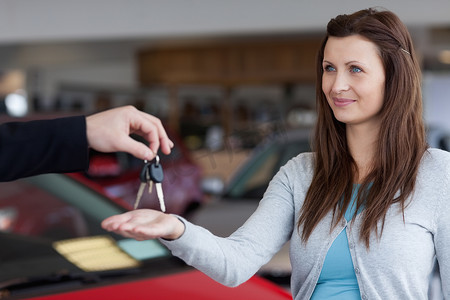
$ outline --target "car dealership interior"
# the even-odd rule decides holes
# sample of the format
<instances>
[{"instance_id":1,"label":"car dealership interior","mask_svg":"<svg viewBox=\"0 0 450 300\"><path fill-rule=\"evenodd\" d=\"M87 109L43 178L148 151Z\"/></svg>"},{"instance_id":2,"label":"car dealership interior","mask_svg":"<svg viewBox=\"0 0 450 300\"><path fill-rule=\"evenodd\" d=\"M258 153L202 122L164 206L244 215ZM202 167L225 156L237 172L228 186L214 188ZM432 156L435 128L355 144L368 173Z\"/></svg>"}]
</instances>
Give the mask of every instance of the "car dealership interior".
<instances>
[{"instance_id":1,"label":"car dealership interior","mask_svg":"<svg viewBox=\"0 0 450 300\"><path fill-rule=\"evenodd\" d=\"M0 123L36 120L91 114L120 106L131 105L160 119L175 145L170 155L160 154L165 176L163 185L168 213L179 215L221 236L227 236L243 224L257 207L271 179L288 160L301 152L308 152L316 115L316 56L323 39L328 21L339 14L349 14L364 8L377 7L392 11L405 23L411 35L422 73L423 116L429 146L450 152L450 2L442 0L420 1L356 1L231 0L227 1L186 0L89 0L67 1L45 0L0 0ZM0 183L0 237L10 248L0 252L0 298L71 299L144 299L150 293L154 293L158 299L291 299L291 270L288 244L249 281L236 289L225 288L177 259L157 240L140 242L104 231L99 223L108 216L132 210L140 184L139 177L144 162L126 153L101 153L90 149L90 166L85 172L47 175ZM429 299L443 299L438 270L430 277ZM140 204L142 208L159 209L157 192L145 193Z\"/></svg>"}]
</instances>

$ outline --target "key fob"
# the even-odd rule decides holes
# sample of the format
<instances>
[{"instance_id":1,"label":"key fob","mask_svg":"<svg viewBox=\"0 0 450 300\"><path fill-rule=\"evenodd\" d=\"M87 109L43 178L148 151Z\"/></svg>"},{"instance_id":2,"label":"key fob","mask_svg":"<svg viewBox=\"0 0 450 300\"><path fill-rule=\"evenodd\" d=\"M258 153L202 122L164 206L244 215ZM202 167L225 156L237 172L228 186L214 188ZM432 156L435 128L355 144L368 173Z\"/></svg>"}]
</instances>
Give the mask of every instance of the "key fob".
<instances>
[{"instance_id":1,"label":"key fob","mask_svg":"<svg viewBox=\"0 0 450 300\"><path fill-rule=\"evenodd\" d=\"M164 177L163 170L161 164L157 163L159 164L152 163L150 166L149 174L152 181L156 183L160 183L163 181Z\"/></svg>"}]
</instances>

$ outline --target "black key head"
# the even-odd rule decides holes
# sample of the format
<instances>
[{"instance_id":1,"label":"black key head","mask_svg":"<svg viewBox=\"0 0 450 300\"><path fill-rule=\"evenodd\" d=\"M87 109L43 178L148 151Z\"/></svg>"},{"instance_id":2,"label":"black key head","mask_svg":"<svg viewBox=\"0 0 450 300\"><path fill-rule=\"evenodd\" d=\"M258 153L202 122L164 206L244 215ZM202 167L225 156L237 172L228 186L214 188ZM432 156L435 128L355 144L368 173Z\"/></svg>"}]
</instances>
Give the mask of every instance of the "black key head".
<instances>
[{"instance_id":1,"label":"black key head","mask_svg":"<svg viewBox=\"0 0 450 300\"><path fill-rule=\"evenodd\" d=\"M140 173L140 177L139 175L140 180L142 183L146 183L150 180L149 169L150 163L146 161Z\"/></svg>"},{"instance_id":2,"label":"black key head","mask_svg":"<svg viewBox=\"0 0 450 300\"><path fill-rule=\"evenodd\" d=\"M152 163L149 168L149 175L151 180L156 183L160 183L163 181L164 177L163 171L162 167L160 163Z\"/></svg>"}]
</instances>

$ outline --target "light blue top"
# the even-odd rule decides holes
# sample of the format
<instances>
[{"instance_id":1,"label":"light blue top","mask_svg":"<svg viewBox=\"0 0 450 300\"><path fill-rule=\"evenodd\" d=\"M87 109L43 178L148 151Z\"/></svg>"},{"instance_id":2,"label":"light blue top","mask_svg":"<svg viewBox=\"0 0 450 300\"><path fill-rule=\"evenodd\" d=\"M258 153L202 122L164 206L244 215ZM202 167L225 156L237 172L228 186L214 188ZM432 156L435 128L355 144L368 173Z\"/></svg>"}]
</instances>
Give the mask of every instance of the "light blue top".
<instances>
[{"instance_id":1,"label":"light blue top","mask_svg":"<svg viewBox=\"0 0 450 300\"><path fill-rule=\"evenodd\" d=\"M302 228L297 227L299 215L314 173L314 153L303 153L292 159L275 175L254 214L235 232L228 238L216 237L209 231L185 220L185 232L179 239L171 241L160 239L173 253L217 281L229 286L236 286L250 278L279 251L286 242L290 240L290 258L292 266L291 287L293 299L298 300L310 299L320 275L324 261L330 247L343 230L347 233L348 243L362 300L391 300L403 299L428 300L429 279L437 258L439 264L444 297L450 300L450 153L436 149L430 149L423 155L416 181L416 187L409 199L403 215L399 204L393 204L387 212L383 231L381 237L377 238L375 234L370 235L370 250L360 239L360 231L363 221L362 214L356 215L353 222L347 222L344 218L336 227L332 226L333 219L332 212L328 213L316 227L306 243L301 240Z\"/></svg>"},{"instance_id":2,"label":"light blue top","mask_svg":"<svg viewBox=\"0 0 450 300\"><path fill-rule=\"evenodd\" d=\"M341 231L341 232L334 241L327 253L318 281L311 299L314 300L326 299L333 300L361 300L360 292L352 260L347 237L345 229ZM354 186L350 204L347 209L344 216L348 223L353 218L356 208L356 199L360 184Z\"/></svg>"}]
</instances>

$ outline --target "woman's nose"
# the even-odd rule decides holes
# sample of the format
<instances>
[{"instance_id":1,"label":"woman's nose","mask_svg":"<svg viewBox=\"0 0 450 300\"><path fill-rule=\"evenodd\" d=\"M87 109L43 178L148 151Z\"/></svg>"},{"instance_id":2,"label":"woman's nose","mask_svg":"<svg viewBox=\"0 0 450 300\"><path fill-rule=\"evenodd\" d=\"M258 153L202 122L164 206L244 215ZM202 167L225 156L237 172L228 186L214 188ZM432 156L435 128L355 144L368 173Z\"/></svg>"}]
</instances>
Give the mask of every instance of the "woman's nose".
<instances>
[{"instance_id":1,"label":"woman's nose","mask_svg":"<svg viewBox=\"0 0 450 300\"><path fill-rule=\"evenodd\" d=\"M349 84L346 74L340 73L338 71L334 77L334 81L332 85L332 92L336 94L349 90L350 85Z\"/></svg>"}]
</instances>

